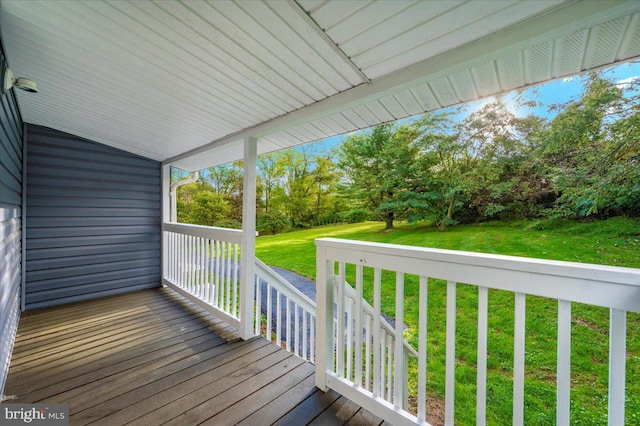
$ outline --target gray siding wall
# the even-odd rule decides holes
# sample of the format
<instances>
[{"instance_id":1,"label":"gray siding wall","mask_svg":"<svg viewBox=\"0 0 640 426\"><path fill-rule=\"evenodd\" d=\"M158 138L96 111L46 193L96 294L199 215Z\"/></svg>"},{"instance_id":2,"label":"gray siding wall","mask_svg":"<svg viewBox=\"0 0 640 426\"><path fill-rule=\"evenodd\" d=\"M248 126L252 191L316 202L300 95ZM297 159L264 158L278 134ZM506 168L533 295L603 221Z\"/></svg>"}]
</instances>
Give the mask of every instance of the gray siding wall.
<instances>
[{"instance_id":1,"label":"gray siding wall","mask_svg":"<svg viewBox=\"0 0 640 426\"><path fill-rule=\"evenodd\" d=\"M26 297L26 309L32 309L153 287L160 286L161 238L161 218L160 207L161 167L160 163L51 129L28 125L27 146Z\"/></svg>"},{"instance_id":2,"label":"gray siding wall","mask_svg":"<svg viewBox=\"0 0 640 426\"><path fill-rule=\"evenodd\" d=\"M20 312L21 272L22 261L21 257L22 219L22 189L23 127L14 93L11 91L0 98L0 121L1 125L0 136L0 392L3 391Z\"/></svg>"}]
</instances>

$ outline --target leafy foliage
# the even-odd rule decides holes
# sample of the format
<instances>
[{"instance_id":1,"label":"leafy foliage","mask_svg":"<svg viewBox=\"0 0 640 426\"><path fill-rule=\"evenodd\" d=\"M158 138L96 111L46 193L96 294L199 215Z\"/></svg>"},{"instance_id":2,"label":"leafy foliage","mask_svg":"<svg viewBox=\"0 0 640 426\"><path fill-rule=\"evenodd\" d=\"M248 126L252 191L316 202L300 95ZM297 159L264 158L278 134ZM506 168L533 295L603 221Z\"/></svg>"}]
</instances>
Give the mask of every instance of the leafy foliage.
<instances>
[{"instance_id":1,"label":"leafy foliage","mask_svg":"<svg viewBox=\"0 0 640 426\"><path fill-rule=\"evenodd\" d=\"M617 85L602 72L586 75L582 94L564 105L550 105L552 119L537 115L515 116L503 98L496 98L457 121L445 113L430 113L402 124L386 124L349 135L334 152L324 152L307 146L266 154L258 158L257 221L261 232L274 233L342 220L352 222L375 219L384 222L386 229L392 229L396 221L426 221L444 232L450 225L499 219L612 217L618 215L639 216L640 210L640 78ZM178 193L181 221L210 225L220 224L225 220L242 223L242 162L206 169L198 183L181 188ZM455 114L460 117L465 111L463 106ZM535 101L528 99L527 106L536 105Z\"/></svg>"}]
</instances>

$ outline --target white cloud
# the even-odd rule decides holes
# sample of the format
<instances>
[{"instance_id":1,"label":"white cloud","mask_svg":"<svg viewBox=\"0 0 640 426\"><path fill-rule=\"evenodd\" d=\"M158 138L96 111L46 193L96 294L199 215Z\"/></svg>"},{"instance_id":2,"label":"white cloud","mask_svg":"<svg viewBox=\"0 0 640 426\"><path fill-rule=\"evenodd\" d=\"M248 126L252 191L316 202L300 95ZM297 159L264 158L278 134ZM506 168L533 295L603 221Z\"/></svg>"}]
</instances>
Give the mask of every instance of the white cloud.
<instances>
[{"instance_id":1,"label":"white cloud","mask_svg":"<svg viewBox=\"0 0 640 426\"><path fill-rule=\"evenodd\" d=\"M640 80L640 76L633 76L620 80L615 83L617 87L626 88L631 85L634 81L638 81L639 78Z\"/></svg>"}]
</instances>

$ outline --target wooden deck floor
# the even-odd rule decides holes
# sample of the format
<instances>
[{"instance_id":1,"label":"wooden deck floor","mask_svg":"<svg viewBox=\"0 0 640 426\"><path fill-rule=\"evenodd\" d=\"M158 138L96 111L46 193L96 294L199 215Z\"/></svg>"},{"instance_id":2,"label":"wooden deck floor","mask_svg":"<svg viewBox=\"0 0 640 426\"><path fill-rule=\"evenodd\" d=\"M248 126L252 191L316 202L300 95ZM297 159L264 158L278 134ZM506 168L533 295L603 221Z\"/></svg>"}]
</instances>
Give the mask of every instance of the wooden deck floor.
<instances>
[{"instance_id":1,"label":"wooden deck floor","mask_svg":"<svg viewBox=\"0 0 640 426\"><path fill-rule=\"evenodd\" d=\"M64 306L27 312L21 318L4 395L17 397L12 402L44 402L69 404L71 425L181 425L258 425L279 424L284 425L323 424L380 425L382 421L334 392L322 393L314 385L314 367L261 337L241 342L233 330L218 320L188 304L168 289L142 291Z\"/></svg>"}]
</instances>

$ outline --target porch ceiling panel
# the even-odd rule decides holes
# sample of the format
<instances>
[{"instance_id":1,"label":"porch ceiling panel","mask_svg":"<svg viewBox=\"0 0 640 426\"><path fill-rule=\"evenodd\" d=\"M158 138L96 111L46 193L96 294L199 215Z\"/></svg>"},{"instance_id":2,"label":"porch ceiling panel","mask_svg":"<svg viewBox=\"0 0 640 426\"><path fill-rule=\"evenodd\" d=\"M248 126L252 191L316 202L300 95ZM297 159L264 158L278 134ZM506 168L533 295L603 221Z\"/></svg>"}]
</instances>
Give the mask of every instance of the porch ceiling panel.
<instances>
[{"instance_id":1,"label":"porch ceiling panel","mask_svg":"<svg viewBox=\"0 0 640 426\"><path fill-rule=\"evenodd\" d=\"M587 29L582 29L458 71L448 72L443 76L347 109L331 115L332 123L330 136L348 133L382 123L458 104L469 100L476 99L566 76L582 71L597 68L607 64L640 56L640 12L635 14L603 23ZM289 146L325 138L328 133L317 129L326 129L326 117L296 125L269 135L270 144L259 144L259 153L265 153L278 140ZM216 154L208 159L206 154L181 160L177 164L186 168L192 166L196 168L201 161L214 161L224 163L226 159ZM229 160L242 157L242 148L239 144L236 150L227 150ZM297 138L299 143L292 143L290 138ZM608 57L603 63L604 51Z\"/></svg>"},{"instance_id":2,"label":"porch ceiling panel","mask_svg":"<svg viewBox=\"0 0 640 426\"><path fill-rule=\"evenodd\" d=\"M2 36L12 70L37 80L40 94L17 93L24 121L57 129L193 171L242 158L242 137L259 137L258 151L263 153L353 131L362 128L561 77L640 56L640 2L634 1L329 1L305 0L263 1L106 1L42 2L3 0L0 12Z\"/></svg>"}]
</instances>

